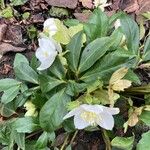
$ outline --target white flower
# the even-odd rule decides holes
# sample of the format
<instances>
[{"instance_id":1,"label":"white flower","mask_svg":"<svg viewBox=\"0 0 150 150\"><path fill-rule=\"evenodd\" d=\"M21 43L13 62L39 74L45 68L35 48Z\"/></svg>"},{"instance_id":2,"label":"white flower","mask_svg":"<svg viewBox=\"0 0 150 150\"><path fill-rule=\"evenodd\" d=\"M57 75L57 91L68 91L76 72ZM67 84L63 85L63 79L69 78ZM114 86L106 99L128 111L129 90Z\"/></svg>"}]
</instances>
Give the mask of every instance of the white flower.
<instances>
[{"instance_id":1,"label":"white flower","mask_svg":"<svg viewBox=\"0 0 150 150\"><path fill-rule=\"evenodd\" d=\"M37 116L38 114L36 110L36 108L34 104L30 101L27 101L24 105L24 106L27 111L25 114L25 116Z\"/></svg>"},{"instance_id":2,"label":"white flower","mask_svg":"<svg viewBox=\"0 0 150 150\"><path fill-rule=\"evenodd\" d=\"M57 31L58 30L56 25L55 20L54 18L51 18L47 19L44 23L44 31L46 34L47 32L50 38L51 36L52 38L53 34L54 36Z\"/></svg>"},{"instance_id":3,"label":"white flower","mask_svg":"<svg viewBox=\"0 0 150 150\"><path fill-rule=\"evenodd\" d=\"M104 8L111 5L111 3L107 3L107 0L94 0L94 5L95 7L99 7L103 12L104 10Z\"/></svg>"},{"instance_id":4,"label":"white flower","mask_svg":"<svg viewBox=\"0 0 150 150\"><path fill-rule=\"evenodd\" d=\"M54 61L58 53L58 52L62 52L62 50L61 45L52 39L41 37L43 38L41 38L37 41L39 41L39 47L36 52L36 54L35 54L37 58L38 58L41 63L41 65L36 69L41 70L42 70L46 69L50 67Z\"/></svg>"},{"instance_id":5,"label":"white flower","mask_svg":"<svg viewBox=\"0 0 150 150\"><path fill-rule=\"evenodd\" d=\"M121 25L120 19L117 19L114 24L115 29L119 28Z\"/></svg>"},{"instance_id":6,"label":"white flower","mask_svg":"<svg viewBox=\"0 0 150 150\"><path fill-rule=\"evenodd\" d=\"M83 104L69 112L63 119L66 119L71 117L74 116L74 123L76 128L79 129L83 129L89 126L93 126L98 125L108 130L112 130L112 129L114 126L114 119L112 115L118 114L119 113L119 109L117 108L111 108L100 105L93 105Z\"/></svg>"}]
</instances>

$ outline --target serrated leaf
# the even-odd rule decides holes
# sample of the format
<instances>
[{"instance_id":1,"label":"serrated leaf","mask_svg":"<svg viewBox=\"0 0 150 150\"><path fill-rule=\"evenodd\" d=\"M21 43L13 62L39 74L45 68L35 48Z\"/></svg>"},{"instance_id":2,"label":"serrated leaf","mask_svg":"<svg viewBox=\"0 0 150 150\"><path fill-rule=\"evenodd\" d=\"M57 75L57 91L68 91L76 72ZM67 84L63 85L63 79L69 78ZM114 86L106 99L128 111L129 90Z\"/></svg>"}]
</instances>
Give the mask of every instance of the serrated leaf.
<instances>
[{"instance_id":1,"label":"serrated leaf","mask_svg":"<svg viewBox=\"0 0 150 150\"><path fill-rule=\"evenodd\" d=\"M117 81L121 79L127 74L128 70L128 68L124 67L123 67L119 69L113 73L110 79L110 82L108 83L112 84Z\"/></svg>"},{"instance_id":2,"label":"serrated leaf","mask_svg":"<svg viewBox=\"0 0 150 150\"><path fill-rule=\"evenodd\" d=\"M6 78L5 79L1 79L0 82L0 92L7 90L12 87L21 85L21 82L18 81L14 79Z\"/></svg>"},{"instance_id":3,"label":"serrated leaf","mask_svg":"<svg viewBox=\"0 0 150 150\"><path fill-rule=\"evenodd\" d=\"M75 34L71 40L69 44L68 44L66 49L70 51L69 52L67 56L68 64L71 70L75 72L76 72L78 67L80 55L82 46L82 34L83 36L82 32L78 32L80 33Z\"/></svg>"},{"instance_id":4,"label":"serrated leaf","mask_svg":"<svg viewBox=\"0 0 150 150\"><path fill-rule=\"evenodd\" d=\"M134 136L132 137L126 137L128 138L122 137L116 137L111 141L111 145L114 147L124 150L132 150L133 145L134 141Z\"/></svg>"},{"instance_id":5,"label":"serrated leaf","mask_svg":"<svg viewBox=\"0 0 150 150\"><path fill-rule=\"evenodd\" d=\"M16 131L17 130L18 133L30 133L34 131L35 131L40 128L37 118L30 117L26 117L24 118L20 118L15 121L13 127Z\"/></svg>"},{"instance_id":6,"label":"serrated leaf","mask_svg":"<svg viewBox=\"0 0 150 150\"><path fill-rule=\"evenodd\" d=\"M89 20L85 25L84 23L84 30L87 37L88 42L89 41L92 41L96 39L97 38L106 36L108 31L109 24L107 15L99 9L98 9L94 10L94 11Z\"/></svg>"},{"instance_id":7,"label":"serrated leaf","mask_svg":"<svg viewBox=\"0 0 150 150\"><path fill-rule=\"evenodd\" d=\"M39 75L39 79L40 85L42 92L45 92L43 93L48 92L59 85L65 83L65 81L54 78L49 76L43 75Z\"/></svg>"},{"instance_id":8,"label":"serrated leaf","mask_svg":"<svg viewBox=\"0 0 150 150\"><path fill-rule=\"evenodd\" d=\"M128 50L132 52L134 54L138 55L139 53L139 43L140 37L139 28L136 22L128 16L124 14L119 18L121 23L121 28L126 37Z\"/></svg>"},{"instance_id":9,"label":"serrated leaf","mask_svg":"<svg viewBox=\"0 0 150 150\"><path fill-rule=\"evenodd\" d=\"M104 55L112 44L113 42L110 38L106 37L101 37L103 38L99 38L95 40L86 46L81 55L80 63L79 65L78 72L81 73L85 71L91 67L94 63Z\"/></svg>"},{"instance_id":10,"label":"serrated leaf","mask_svg":"<svg viewBox=\"0 0 150 150\"><path fill-rule=\"evenodd\" d=\"M36 84L38 84L38 76L36 72L26 63L21 63L14 68L16 77L20 79L21 80L29 82Z\"/></svg>"},{"instance_id":11,"label":"serrated leaf","mask_svg":"<svg viewBox=\"0 0 150 150\"><path fill-rule=\"evenodd\" d=\"M5 104L6 104L12 101L13 99L14 101L14 98L18 95L20 87L21 86L14 86L10 88L6 90L5 90L1 98L1 102Z\"/></svg>"},{"instance_id":12,"label":"serrated leaf","mask_svg":"<svg viewBox=\"0 0 150 150\"><path fill-rule=\"evenodd\" d=\"M45 103L40 112L39 118L41 127L46 131L51 132L52 132L58 128L59 128L59 127L63 121L63 118L67 111L66 106L67 102L71 101L69 96L65 94L64 89L62 89L62 90L58 92L54 95Z\"/></svg>"},{"instance_id":13,"label":"serrated leaf","mask_svg":"<svg viewBox=\"0 0 150 150\"><path fill-rule=\"evenodd\" d=\"M149 150L149 146L150 136L150 131L147 132L142 134L142 138L137 145L137 146L136 150Z\"/></svg>"},{"instance_id":14,"label":"serrated leaf","mask_svg":"<svg viewBox=\"0 0 150 150\"><path fill-rule=\"evenodd\" d=\"M88 82L92 81L96 79L101 79L104 83L108 83L108 81L113 72L122 67L126 67L130 68L136 62L135 55L132 55L131 53L119 48L119 49L114 52L112 52L108 54L101 59L89 70L83 75L80 79L86 82Z\"/></svg>"}]
</instances>

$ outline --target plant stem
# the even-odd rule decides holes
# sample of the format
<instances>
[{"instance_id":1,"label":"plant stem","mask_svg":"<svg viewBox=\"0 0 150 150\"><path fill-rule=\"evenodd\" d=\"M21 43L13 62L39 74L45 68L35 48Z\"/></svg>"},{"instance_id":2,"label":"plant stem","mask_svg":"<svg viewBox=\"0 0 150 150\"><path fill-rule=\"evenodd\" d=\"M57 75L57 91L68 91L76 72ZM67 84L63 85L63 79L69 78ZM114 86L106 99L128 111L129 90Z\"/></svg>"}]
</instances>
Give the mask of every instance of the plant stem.
<instances>
[{"instance_id":1,"label":"plant stem","mask_svg":"<svg viewBox=\"0 0 150 150\"><path fill-rule=\"evenodd\" d=\"M64 142L63 145L62 145L60 150L64 150L64 149L68 142L69 135L69 133L66 137Z\"/></svg>"},{"instance_id":2,"label":"plant stem","mask_svg":"<svg viewBox=\"0 0 150 150\"><path fill-rule=\"evenodd\" d=\"M111 143L108 135L107 134L106 130L102 129L102 133L103 139L105 143L106 147L106 150L111 150Z\"/></svg>"},{"instance_id":3,"label":"plant stem","mask_svg":"<svg viewBox=\"0 0 150 150\"><path fill-rule=\"evenodd\" d=\"M78 130L76 130L70 142L70 145L72 145L75 138L78 133Z\"/></svg>"}]
</instances>

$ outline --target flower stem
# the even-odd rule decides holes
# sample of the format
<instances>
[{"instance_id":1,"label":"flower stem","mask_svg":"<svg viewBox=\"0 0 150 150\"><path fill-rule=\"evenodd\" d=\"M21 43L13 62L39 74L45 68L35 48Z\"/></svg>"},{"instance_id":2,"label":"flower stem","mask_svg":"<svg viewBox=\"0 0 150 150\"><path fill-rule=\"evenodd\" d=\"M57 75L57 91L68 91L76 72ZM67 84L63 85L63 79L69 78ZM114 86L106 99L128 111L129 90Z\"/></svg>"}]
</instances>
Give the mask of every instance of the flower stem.
<instances>
[{"instance_id":1,"label":"flower stem","mask_svg":"<svg viewBox=\"0 0 150 150\"><path fill-rule=\"evenodd\" d=\"M75 138L78 133L78 130L76 130L70 142L70 145L72 145Z\"/></svg>"},{"instance_id":2,"label":"flower stem","mask_svg":"<svg viewBox=\"0 0 150 150\"><path fill-rule=\"evenodd\" d=\"M105 143L106 147L106 150L111 150L111 143L108 135L107 134L106 130L102 129L102 133L103 139Z\"/></svg>"},{"instance_id":3,"label":"flower stem","mask_svg":"<svg viewBox=\"0 0 150 150\"><path fill-rule=\"evenodd\" d=\"M64 149L68 142L69 135L69 133L66 137L64 142L60 149L60 150L64 150Z\"/></svg>"}]
</instances>

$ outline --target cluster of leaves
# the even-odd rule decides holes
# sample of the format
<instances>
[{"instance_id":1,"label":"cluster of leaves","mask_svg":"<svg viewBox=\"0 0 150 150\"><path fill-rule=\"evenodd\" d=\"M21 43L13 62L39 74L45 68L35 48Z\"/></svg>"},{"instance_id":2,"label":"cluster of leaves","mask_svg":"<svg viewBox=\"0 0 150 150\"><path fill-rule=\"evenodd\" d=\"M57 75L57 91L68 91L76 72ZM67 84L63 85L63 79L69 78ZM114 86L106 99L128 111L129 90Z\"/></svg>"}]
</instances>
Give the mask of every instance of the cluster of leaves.
<instances>
[{"instance_id":1,"label":"cluster of leaves","mask_svg":"<svg viewBox=\"0 0 150 150\"><path fill-rule=\"evenodd\" d=\"M58 129L63 128L67 135L68 134L76 131L72 119L64 120L63 119L68 110L71 110L83 103L90 104L94 104L109 105L114 104L122 110L122 103L128 112L128 117L123 118L122 111L116 118L116 122L123 121L119 124L116 124L115 128L125 128L126 133L128 126L134 126L138 123L145 123L146 125L150 125L149 108L149 85L142 86L138 76L133 72L142 62L145 66L150 59L150 37L145 40L143 52L141 52L140 36L138 26L135 21L125 14L121 12L109 17L103 12L98 9L96 9L87 23L82 24L75 20L68 20L64 23L73 31L82 25L82 29L70 38L63 35L55 35L55 38L61 42L67 40L68 44L64 43L62 55L58 55L51 67L44 71L36 71L39 63L35 57L33 57L30 64L26 57L20 54L16 54L13 67L16 79L0 79L0 92L3 92L0 107L1 115L7 118L11 117L11 119L1 122L0 137L0 142L7 147L3 149L11 149L16 146L20 149L34 149L45 150L54 146L55 137ZM134 136L126 138L118 137L114 138L113 131L111 131L110 138L114 140L111 141L112 146L123 149L132 149L134 140ZM37 115L25 116L22 107L28 100L33 103L35 107L33 112ZM143 135L137 146L137 150L143 150L149 144L150 134L148 132ZM134 106L132 97L136 94L143 94L145 98L139 107ZM135 87L131 87L124 91L122 90L124 81L131 81ZM115 85L116 86L110 90L117 95L117 98L110 98L108 90ZM120 20L121 26L115 29L114 24L118 18ZM124 74L116 72L119 68L127 68ZM40 135L38 139L34 138L31 143L32 133ZM64 29L64 25L62 25L60 30ZM72 149L69 145L66 149ZM65 26L65 31L69 31L67 29Z\"/></svg>"}]
</instances>

